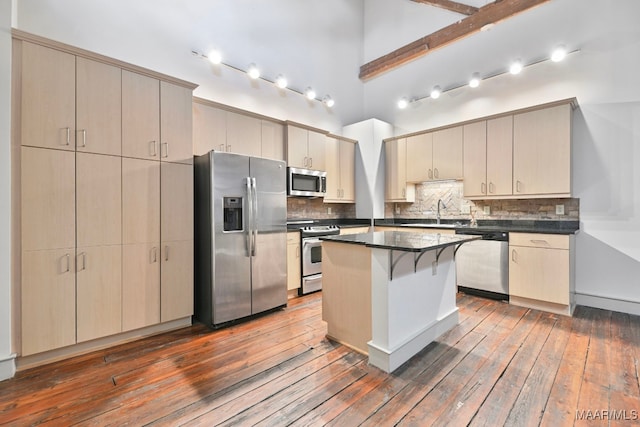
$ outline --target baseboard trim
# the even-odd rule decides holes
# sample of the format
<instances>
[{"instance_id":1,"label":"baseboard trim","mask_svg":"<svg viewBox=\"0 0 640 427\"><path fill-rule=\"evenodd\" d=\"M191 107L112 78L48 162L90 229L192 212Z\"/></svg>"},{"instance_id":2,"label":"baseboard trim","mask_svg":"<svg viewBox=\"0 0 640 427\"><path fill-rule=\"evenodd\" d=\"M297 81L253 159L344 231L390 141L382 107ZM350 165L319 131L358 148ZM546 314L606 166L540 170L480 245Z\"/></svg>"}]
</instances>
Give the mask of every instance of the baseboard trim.
<instances>
[{"instance_id":1,"label":"baseboard trim","mask_svg":"<svg viewBox=\"0 0 640 427\"><path fill-rule=\"evenodd\" d=\"M16 365L15 361L16 357L16 354L12 354L8 356L0 359L0 381L2 381L11 378L15 375L16 369Z\"/></svg>"},{"instance_id":2,"label":"baseboard trim","mask_svg":"<svg viewBox=\"0 0 640 427\"><path fill-rule=\"evenodd\" d=\"M388 373L392 372L398 368L416 354L443 334L458 324L459 320L459 315L457 307L448 314L420 331L400 345L393 349L386 349L381 347L370 341L368 343L369 364L377 367Z\"/></svg>"},{"instance_id":3,"label":"baseboard trim","mask_svg":"<svg viewBox=\"0 0 640 427\"><path fill-rule=\"evenodd\" d=\"M633 301L593 294L576 292L575 295L577 305L585 306L607 310L631 314L636 315L640 315L640 302Z\"/></svg>"}]
</instances>

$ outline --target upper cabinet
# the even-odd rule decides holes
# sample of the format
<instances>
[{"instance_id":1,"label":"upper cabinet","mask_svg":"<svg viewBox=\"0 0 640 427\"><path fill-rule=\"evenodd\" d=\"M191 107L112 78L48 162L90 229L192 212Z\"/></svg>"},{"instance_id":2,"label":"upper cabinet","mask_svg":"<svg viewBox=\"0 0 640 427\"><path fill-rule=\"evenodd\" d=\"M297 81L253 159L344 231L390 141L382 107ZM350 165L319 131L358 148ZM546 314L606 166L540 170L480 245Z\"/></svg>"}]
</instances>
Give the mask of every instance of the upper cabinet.
<instances>
[{"instance_id":1,"label":"upper cabinet","mask_svg":"<svg viewBox=\"0 0 640 427\"><path fill-rule=\"evenodd\" d=\"M279 160L284 160L284 146L283 125L273 120L266 120L248 113L235 112L206 100L195 98L192 108L193 114L193 154L202 155L212 150Z\"/></svg>"},{"instance_id":2,"label":"upper cabinet","mask_svg":"<svg viewBox=\"0 0 640 427\"><path fill-rule=\"evenodd\" d=\"M160 160L160 83L158 79L126 70L122 70L122 155L126 157L153 160Z\"/></svg>"},{"instance_id":3,"label":"upper cabinet","mask_svg":"<svg viewBox=\"0 0 640 427\"><path fill-rule=\"evenodd\" d=\"M572 104L567 100L553 105L464 125L464 197L475 199L509 198L571 197L571 167L570 161Z\"/></svg>"},{"instance_id":4,"label":"upper cabinet","mask_svg":"<svg viewBox=\"0 0 640 427\"><path fill-rule=\"evenodd\" d=\"M406 138L406 176L407 182L424 182L433 179L433 133L424 133Z\"/></svg>"},{"instance_id":5,"label":"upper cabinet","mask_svg":"<svg viewBox=\"0 0 640 427\"><path fill-rule=\"evenodd\" d=\"M489 196L507 196L512 194L512 140L513 116L509 116L477 122L465 125L463 130L464 150L464 196L471 198L475 197L482 198Z\"/></svg>"},{"instance_id":6,"label":"upper cabinet","mask_svg":"<svg viewBox=\"0 0 640 427\"><path fill-rule=\"evenodd\" d=\"M327 137L325 146L326 152L327 191L324 197L324 202L334 202L351 203L355 202L355 141L339 139L331 136Z\"/></svg>"},{"instance_id":7,"label":"upper cabinet","mask_svg":"<svg viewBox=\"0 0 640 427\"><path fill-rule=\"evenodd\" d=\"M385 142L385 185L385 201L390 202L415 202L415 186L412 184L407 184L407 137L395 140L390 140Z\"/></svg>"},{"instance_id":8,"label":"upper cabinet","mask_svg":"<svg viewBox=\"0 0 640 427\"><path fill-rule=\"evenodd\" d=\"M518 196L534 196L543 195L547 197L571 197L571 154L571 105L567 103L562 105L516 114L513 119L513 195Z\"/></svg>"},{"instance_id":9,"label":"upper cabinet","mask_svg":"<svg viewBox=\"0 0 640 427\"><path fill-rule=\"evenodd\" d=\"M460 126L406 137L406 172L407 182L420 182L455 179L462 179L462 144L462 127Z\"/></svg>"},{"instance_id":10,"label":"upper cabinet","mask_svg":"<svg viewBox=\"0 0 640 427\"><path fill-rule=\"evenodd\" d=\"M193 124L192 115L192 89L163 81L160 84L160 135L161 139L160 150L160 157L162 161L191 164L193 160L193 147L192 128Z\"/></svg>"},{"instance_id":11,"label":"upper cabinet","mask_svg":"<svg viewBox=\"0 0 640 427\"><path fill-rule=\"evenodd\" d=\"M327 137L325 133L297 126L287 123L286 130L287 164L291 167L296 167L324 171L326 170L325 153Z\"/></svg>"}]
</instances>

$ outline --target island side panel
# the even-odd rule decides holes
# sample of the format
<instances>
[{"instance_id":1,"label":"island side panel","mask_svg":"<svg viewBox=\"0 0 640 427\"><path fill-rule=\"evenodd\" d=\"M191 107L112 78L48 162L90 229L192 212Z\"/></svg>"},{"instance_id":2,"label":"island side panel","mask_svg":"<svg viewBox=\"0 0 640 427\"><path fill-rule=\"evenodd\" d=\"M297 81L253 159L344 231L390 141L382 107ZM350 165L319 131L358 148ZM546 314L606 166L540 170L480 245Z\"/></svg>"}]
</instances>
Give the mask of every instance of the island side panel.
<instances>
[{"instance_id":1,"label":"island side panel","mask_svg":"<svg viewBox=\"0 0 640 427\"><path fill-rule=\"evenodd\" d=\"M393 279L389 281L389 271L391 267L388 249L372 249L372 339L369 345L369 363L391 373L427 345L458 323L458 315L455 296L455 267L453 261L453 247L444 249L434 272L433 265L437 251L427 251L422 255L414 273L414 254L393 251L393 261L397 260L393 272Z\"/></svg>"},{"instance_id":2,"label":"island side panel","mask_svg":"<svg viewBox=\"0 0 640 427\"><path fill-rule=\"evenodd\" d=\"M368 349L367 344L371 339L371 249L361 245L324 241L322 245L323 280L322 301L322 318L327 324L327 337L367 355Z\"/></svg>"}]
</instances>

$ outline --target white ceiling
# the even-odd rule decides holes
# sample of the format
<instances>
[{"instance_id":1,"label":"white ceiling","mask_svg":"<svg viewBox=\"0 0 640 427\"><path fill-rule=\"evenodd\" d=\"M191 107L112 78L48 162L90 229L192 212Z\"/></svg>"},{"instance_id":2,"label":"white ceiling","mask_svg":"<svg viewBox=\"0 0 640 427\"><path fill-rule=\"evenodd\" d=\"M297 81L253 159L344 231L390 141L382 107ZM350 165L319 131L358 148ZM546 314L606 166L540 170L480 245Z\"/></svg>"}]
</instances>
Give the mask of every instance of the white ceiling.
<instances>
[{"instance_id":1,"label":"white ceiling","mask_svg":"<svg viewBox=\"0 0 640 427\"><path fill-rule=\"evenodd\" d=\"M553 0L501 23L489 32L478 33L365 83L358 79L359 68L362 64L463 18L460 14L408 0L230 0L19 0L17 26L21 29L173 75L200 84L195 94L220 102L279 118L300 121L337 130L342 125L373 117L394 123L395 101L402 96L424 96L435 83L445 88L464 83L473 71L485 75L504 69L512 59L521 58L526 62L545 56L555 44L563 43L570 49L612 49L611 42L620 38L611 31L630 27L617 25L616 20L639 16L638 0ZM261 66L266 77L273 78L280 73L287 75L292 86L300 90L312 85L320 95L329 94L337 101L335 109L330 112L317 103L309 103L299 95L276 90L265 83L250 83L244 75L233 70L213 67L191 55L192 48L205 52L214 47L222 50L226 62L244 69L251 61ZM467 4L480 7L489 2L484 0L463 0Z\"/></svg>"}]
</instances>

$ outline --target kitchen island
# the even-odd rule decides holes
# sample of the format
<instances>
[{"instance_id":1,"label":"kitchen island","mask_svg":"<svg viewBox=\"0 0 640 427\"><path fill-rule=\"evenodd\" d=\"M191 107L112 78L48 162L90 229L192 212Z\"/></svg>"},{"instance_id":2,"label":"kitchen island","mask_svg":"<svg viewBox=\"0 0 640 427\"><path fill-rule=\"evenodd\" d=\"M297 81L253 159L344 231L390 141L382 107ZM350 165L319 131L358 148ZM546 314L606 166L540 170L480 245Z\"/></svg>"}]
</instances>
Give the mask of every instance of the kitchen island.
<instances>
[{"instance_id":1,"label":"kitchen island","mask_svg":"<svg viewBox=\"0 0 640 427\"><path fill-rule=\"evenodd\" d=\"M447 235L389 231L323 237L323 319L327 324L328 337L369 356L369 363L387 372L392 372L430 343L458 323L458 310L456 306L456 293L454 257L455 247L479 237L466 235Z\"/></svg>"}]
</instances>

